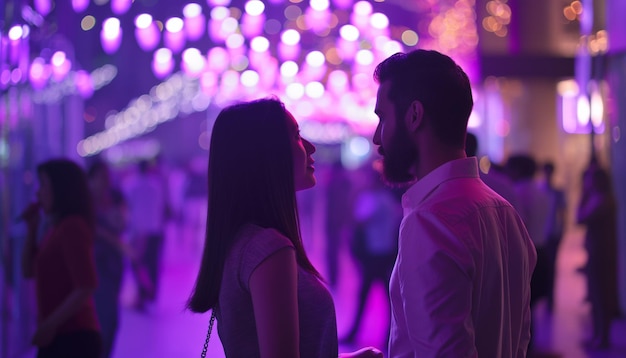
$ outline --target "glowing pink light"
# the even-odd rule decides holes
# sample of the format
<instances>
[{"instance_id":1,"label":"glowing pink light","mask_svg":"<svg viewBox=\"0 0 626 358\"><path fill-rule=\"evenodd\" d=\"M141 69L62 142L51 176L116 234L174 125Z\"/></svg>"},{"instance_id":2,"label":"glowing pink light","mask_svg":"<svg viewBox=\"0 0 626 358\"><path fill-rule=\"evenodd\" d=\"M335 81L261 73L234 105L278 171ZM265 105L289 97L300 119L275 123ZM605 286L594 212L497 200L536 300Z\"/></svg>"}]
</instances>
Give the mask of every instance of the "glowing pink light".
<instances>
[{"instance_id":1,"label":"glowing pink light","mask_svg":"<svg viewBox=\"0 0 626 358\"><path fill-rule=\"evenodd\" d=\"M213 47L207 54L207 68L218 73L222 72L228 68L230 61L230 57L228 51L221 47Z\"/></svg>"},{"instance_id":2,"label":"glowing pink light","mask_svg":"<svg viewBox=\"0 0 626 358\"><path fill-rule=\"evenodd\" d=\"M252 39L250 43L250 46L253 51L260 52L266 52L269 48L270 44L268 39L264 37L259 36Z\"/></svg>"},{"instance_id":3,"label":"glowing pink light","mask_svg":"<svg viewBox=\"0 0 626 358\"><path fill-rule=\"evenodd\" d=\"M298 42L294 45L290 45L283 42L278 43L278 51L279 57L283 60L294 60L298 58L300 51L300 47Z\"/></svg>"},{"instance_id":4,"label":"glowing pink light","mask_svg":"<svg viewBox=\"0 0 626 358\"><path fill-rule=\"evenodd\" d=\"M166 47L170 49L175 53L179 53L185 46L186 41L185 34L182 30L183 30L184 24L183 20L177 17L173 17L168 20L165 25L166 30L164 36L164 43Z\"/></svg>"},{"instance_id":5,"label":"glowing pink light","mask_svg":"<svg viewBox=\"0 0 626 358\"><path fill-rule=\"evenodd\" d=\"M332 3L338 8L343 9L347 9L351 7L353 3L353 0L332 0Z\"/></svg>"},{"instance_id":6,"label":"glowing pink light","mask_svg":"<svg viewBox=\"0 0 626 358\"><path fill-rule=\"evenodd\" d=\"M167 48L160 48L154 52L153 56L152 67L153 72L157 78L162 79L168 76L172 72L174 65L172 54L171 50Z\"/></svg>"},{"instance_id":7,"label":"glowing pink light","mask_svg":"<svg viewBox=\"0 0 626 358\"><path fill-rule=\"evenodd\" d=\"M203 35L205 31L206 25L206 18L202 13L202 9L200 5L196 3L189 3L183 8L184 20L184 29L189 40L194 41L200 39Z\"/></svg>"},{"instance_id":8,"label":"glowing pink light","mask_svg":"<svg viewBox=\"0 0 626 358\"><path fill-rule=\"evenodd\" d=\"M74 80L77 89L79 94L84 98L88 98L92 96L94 92L94 88L93 81L89 73L83 70L80 70L75 73Z\"/></svg>"},{"instance_id":9,"label":"glowing pink light","mask_svg":"<svg viewBox=\"0 0 626 358\"><path fill-rule=\"evenodd\" d=\"M206 61L198 49L194 48L189 48L182 52L182 65L183 71L187 74L191 76L197 76L202 73L206 65Z\"/></svg>"},{"instance_id":10,"label":"glowing pink light","mask_svg":"<svg viewBox=\"0 0 626 358\"><path fill-rule=\"evenodd\" d=\"M327 0L311 0L310 2L310 6L313 10L317 11L321 11L326 10L329 8L329 1Z\"/></svg>"},{"instance_id":11,"label":"glowing pink light","mask_svg":"<svg viewBox=\"0 0 626 358\"><path fill-rule=\"evenodd\" d=\"M339 70L334 70L329 74L327 82L330 91L336 95L342 95L348 91L348 77L345 71Z\"/></svg>"},{"instance_id":12,"label":"glowing pink light","mask_svg":"<svg viewBox=\"0 0 626 358\"><path fill-rule=\"evenodd\" d=\"M257 16L262 15L265 9L265 6L262 1L256 0L249 0L245 5L245 12L251 16Z\"/></svg>"},{"instance_id":13,"label":"glowing pink light","mask_svg":"<svg viewBox=\"0 0 626 358\"><path fill-rule=\"evenodd\" d=\"M35 0L34 3L35 10L40 14L44 16L48 15L50 13L51 9L51 1L49 0Z\"/></svg>"},{"instance_id":14,"label":"glowing pink light","mask_svg":"<svg viewBox=\"0 0 626 358\"><path fill-rule=\"evenodd\" d=\"M243 15L241 27L241 31L247 38L251 38L258 35L262 34L265 23L265 16L262 14L257 16L253 16L246 13Z\"/></svg>"},{"instance_id":15,"label":"glowing pink light","mask_svg":"<svg viewBox=\"0 0 626 358\"><path fill-rule=\"evenodd\" d=\"M8 36L11 41L17 41L22 38L23 33L23 29L20 25L16 25L12 27L11 27L8 33Z\"/></svg>"},{"instance_id":16,"label":"glowing pink light","mask_svg":"<svg viewBox=\"0 0 626 358\"><path fill-rule=\"evenodd\" d=\"M37 57L32 61L31 66L29 72L29 79L31 84L34 89L40 89L44 88L51 74L51 71L49 67L45 62L43 58Z\"/></svg>"},{"instance_id":17,"label":"glowing pink light","mask_svg":"<svg viewBox=\"0 0 626 358\"><path fill-rule=\"evenodd\" d=\"M289 30L284 31L282 35L281 36L281 41L284 43L288 45L295 45L299 43L300 39L300 35L297 31L293 29L289 29Z\"/></svg>"},{"instance_id":18,"label":"glowing pink light","mask_svg":"<svg viewBox=\"0 0 626 358\"><path fill-rule=\"evenodd\" d=\"M132 4L133 0L111 0L111 8L114 14L120 15L126 13L130 8Z\"/></svg>"},{"instance_id":19,"label":"glowing pink light","mask_svg":"<svg viewBox=\"0 0 626 358\"><path fill-rule=\"evenodd\" d=\"M135 37L140 48L145 51L150 51L157 47L159 43L160 39L160 32L157 26L153 21L152 16L148 14L139 14L135 19Z\"/></svg>"},{"instance_id":20,"label":"glowing pink light","mask_svg":"<svg viewBox=\"0 0 626 358\"><path fill-rule=\"evenodd\" d=\"M211 6L226 6L230 5L231 1L232 0L207 0L207 4Z\"/></svg>"},{"instance_id":21,"label":"glowing pink light","mask_svg":"<svg viewBox=\"0 0 626 358\"><path fill-rule=\"evenodd\" d=\"M89 0L72 0L72 6L75 12L79 13L84 11L88 8L89 4Z\"/></svg>"},{"instance_id":22,"label":"glowing pink light","mask_svg":"<svg viewBox=\"0 0 626 358\"><path fill-rule=\"evenodd\" d=\"M328 8L319 10L314 9L311 7L306 10L305 16L305 20L307 25L316 33L320 33L326 31L329 27L331 16L331 14Z\"/></svg>"},{"instance_id":23,"label":"glowing pink light","mask_svg":"<svg viewBox=\"0 0 626 358\"><path fill-rule=\"evenodd\" d=\"M120 26L120 21L116 18L108 18L103 22L103 26L100 35L102 46L106 53L111 54L117 51L121 43L122 37L122 30Z\"/></svg>"},{"instance_id":24,"label":"glowing pink light","mask_svg":"<svg viewBox=\"0 0 626 358\"><path fill-rule=\"evenodd\" d=\"M208 72L203 73L200 78L200 85L202 89L202 92L206 94L211 96L215 95L215 94L217 90L218 80L216 74L213 72L208 71Z\"/></svg>"},{"instance_id":25,"label":"glowing pink light","mask_svg":"<svg viewBox=\"0 0 626 358\"><path fill-rule=\"evenodd\" d=\"M71 60L67 59L66 54L62 51L55 52L51 58L52 72L52 77L57 81L61 81L67 75L71 68Z\"/></svg>"}]
</instances>

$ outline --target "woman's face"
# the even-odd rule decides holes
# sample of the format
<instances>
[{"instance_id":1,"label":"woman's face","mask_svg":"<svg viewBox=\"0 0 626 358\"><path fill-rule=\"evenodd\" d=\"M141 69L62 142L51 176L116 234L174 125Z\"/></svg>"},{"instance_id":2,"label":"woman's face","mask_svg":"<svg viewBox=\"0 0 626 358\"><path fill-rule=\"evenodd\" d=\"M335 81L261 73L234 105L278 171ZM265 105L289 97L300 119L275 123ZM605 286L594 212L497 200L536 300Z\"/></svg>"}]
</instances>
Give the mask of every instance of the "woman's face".
<instances>
[{"instance_id":1,"label":"woman's face","mask_svg":"<svg viewBox=\"0 0 626 358\"><path fill-rule=\"evenodd\" d=\"M42 209L46 214L50 214L53 209L53 194L51 181L47 173L39 173L39 188L37 192L37 196Z\"/></svg>"},{"instance_id":2,"label":"woman's face","mask_svg":"<svg viewBox=\"0 0 626 358\"><path fill-rule=\"evenodd\" d=\"M299 125L291 113L287 111L288 123L288 128L292 150L294 174L294 182L296 191L312 188L316 183L316 179L314 175L314 161L311 156L316 150L313 144L300 136Z\"/></svg>"}]
</instances>

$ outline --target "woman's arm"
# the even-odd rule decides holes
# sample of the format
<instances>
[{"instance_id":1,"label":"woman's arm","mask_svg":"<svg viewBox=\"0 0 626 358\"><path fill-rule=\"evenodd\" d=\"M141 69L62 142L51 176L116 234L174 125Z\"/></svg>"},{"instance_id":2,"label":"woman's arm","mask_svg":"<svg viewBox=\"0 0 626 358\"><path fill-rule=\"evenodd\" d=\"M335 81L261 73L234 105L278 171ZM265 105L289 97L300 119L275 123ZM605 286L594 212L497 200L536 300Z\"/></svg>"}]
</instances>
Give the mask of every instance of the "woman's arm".
<instances>
[{"instance_id":1,"label":"woman's arm","mask_svg":"<svg viewBox=\"0 0 626 358\"><path fill-rule=\"evenodd\" d=\"M21 265L23 277L28 278L32 278L34 275L34 261L37 250L36 233L29 230L27 235L25 244L22 251L21 260Z\"/></svg>"},{"instance_id":2,"label":"woman's arm","mask_svg":"<svg viewBox=\"0 0 626 358\"><path fill-rule=\"evenodd\" d=\"M77 288L70 293L60 306L56 308L46 320L40 323L34 336L32 343L37 346L45 346L49 344L55 336L57 328L83 307L85 301L91 296L93 289L81 288Z\"/></svg>"},{"instance_id":3,"label":"woman's arm","mask_svg":"<svg viewBox=\"0 0 626 358\"><path fill-rule=\"evenodd\" d=\"M37 234L40 222L39 203L31 203L20 216L25 222L27 226L27 232L26 241L22 251L21 259L22 259L21 263L22 273L25 278L32 278L34 275L34 262L37 251Z\"/></svg>"},{"instance_id":4,"label":"woman's arm","mask_svg":"<svg viewBox=\"0 0 626 358\"><path fill-rule=\"evenodd\" d=\"M249 283L253 305L260 351L262 358L300 358L299 345L299 325L297 287L297 266L294 248L284 248L271 255L256 268L251 275Z\"/></svg>"}]
</instances>

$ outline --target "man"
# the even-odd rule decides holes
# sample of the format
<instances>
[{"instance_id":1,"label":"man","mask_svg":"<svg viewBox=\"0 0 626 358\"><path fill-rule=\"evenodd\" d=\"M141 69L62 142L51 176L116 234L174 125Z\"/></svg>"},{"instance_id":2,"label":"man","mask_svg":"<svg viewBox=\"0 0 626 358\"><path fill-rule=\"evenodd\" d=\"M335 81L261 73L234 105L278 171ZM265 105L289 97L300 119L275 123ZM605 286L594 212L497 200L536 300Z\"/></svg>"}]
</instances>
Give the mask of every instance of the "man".
<instances>
[{"instance_id":1,"label":"man","mask_svg":"<svg viewBox=\"0 0 626 358\"><path fill-rule=\"evenodd\" d=\"M473 104L468 76L450 58L435 51L417 50L406 54L393 55L377 66L374 76L380 85L377 94L376 112L380 120L373 139L383 157L383 172L388 181L394 183L413 183L401 199L404 213L399 236L399 251L390 284L392 311L389 356L393 358L418 357L525 357L530 336L530 280L536 260L536 252L528 234L514 208L488 187L479 178L476 157L467 158L464 149L467 123Z\"/></svg>"}]
</instances>

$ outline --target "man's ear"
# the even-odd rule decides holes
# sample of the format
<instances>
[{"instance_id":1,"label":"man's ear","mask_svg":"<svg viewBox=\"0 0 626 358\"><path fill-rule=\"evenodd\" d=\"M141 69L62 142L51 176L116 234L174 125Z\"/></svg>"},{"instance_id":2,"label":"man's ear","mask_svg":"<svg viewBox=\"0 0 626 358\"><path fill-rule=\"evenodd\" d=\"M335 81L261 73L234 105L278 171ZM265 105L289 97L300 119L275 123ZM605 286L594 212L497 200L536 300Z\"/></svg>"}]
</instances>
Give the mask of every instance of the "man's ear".
<instances>
[{"instance_id":1,"label":"man's ear","mask_svg":"<svg viewBox=\"0 0 626 358\"><path fill-rule=\"evenodd\" d=\"M418 100L414 100L410 105L406 113L405 117L405 121L407 128L410 132L414 132L423 125L424 121L424 109L422 103Z\"/></svg>"}]
</instances>

